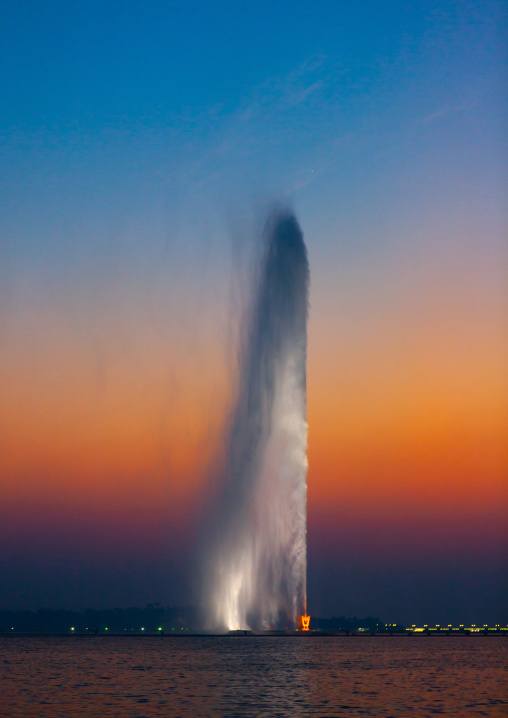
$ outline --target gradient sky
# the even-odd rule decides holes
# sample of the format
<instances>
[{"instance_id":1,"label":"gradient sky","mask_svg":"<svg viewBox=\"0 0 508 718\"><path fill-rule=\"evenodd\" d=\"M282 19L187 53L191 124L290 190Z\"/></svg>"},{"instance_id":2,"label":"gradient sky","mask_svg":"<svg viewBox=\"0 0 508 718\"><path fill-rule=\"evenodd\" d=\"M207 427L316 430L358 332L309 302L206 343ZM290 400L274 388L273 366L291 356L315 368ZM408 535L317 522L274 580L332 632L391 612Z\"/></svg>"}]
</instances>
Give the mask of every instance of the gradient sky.
<instances>
[{"instance_id":1,"label":"gradient sky","mask_svg":"<svg viewBox=\"0 0 508 718\"><path fill-rule=\"evenodd\" d=\"M34 2L5 0L0 19L0 484L0 608L78 608L195 602L193 569L209 477L235 386L237 333L263 211L274 197L293 204L305 233L311 267L308 385L310 466L308 479L309 609L315 615L376 615L387 621L502 621L507 548L508 384L506 108L506 9L502 1L343 2L339 0L276 2Z\"/></svg>"}]
</instances>

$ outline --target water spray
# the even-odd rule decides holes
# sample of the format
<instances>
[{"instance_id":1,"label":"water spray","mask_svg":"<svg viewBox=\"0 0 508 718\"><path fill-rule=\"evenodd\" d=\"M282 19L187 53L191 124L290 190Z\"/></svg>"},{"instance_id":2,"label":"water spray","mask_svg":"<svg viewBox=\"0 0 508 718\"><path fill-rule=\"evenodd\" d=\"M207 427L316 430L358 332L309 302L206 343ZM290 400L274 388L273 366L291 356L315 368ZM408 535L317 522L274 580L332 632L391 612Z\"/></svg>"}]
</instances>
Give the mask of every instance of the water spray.
<instances>
[{"instance_id":1,"label":"water spray","mask_svg":"<svg viewBox=\"0 0 508 718\"><path fill-rule=\"evenodd\" d=\"M306 249L300 227L294 214L288 210L276 209L267 219L263 235L263 255L259 279L252 303L241 350L239 385L227 439L223 488L215 521L214 540L210 551L208 588L210 623L218 628L261 628L289 622L308 631L310 619L307 615L306 595L307 547L306 542L307 442L306 391L306 367L309 272Z\"/></svg>"}]
</instances>

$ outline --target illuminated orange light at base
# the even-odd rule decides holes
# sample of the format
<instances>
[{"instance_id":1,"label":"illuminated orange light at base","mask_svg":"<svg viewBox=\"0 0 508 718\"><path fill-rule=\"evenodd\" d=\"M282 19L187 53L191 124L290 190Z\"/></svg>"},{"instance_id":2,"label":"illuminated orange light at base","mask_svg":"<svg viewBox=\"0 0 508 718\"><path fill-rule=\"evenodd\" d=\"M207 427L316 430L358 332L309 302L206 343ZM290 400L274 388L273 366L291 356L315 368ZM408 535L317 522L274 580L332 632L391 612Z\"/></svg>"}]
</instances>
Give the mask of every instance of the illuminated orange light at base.
<instances>
[{"instance_id":1,"label":"illuminated orange light at base","mask_svg":"<svg viewBox=\"0 0 508 718\"><path fill-rule=\"evenodd\" d=\"M310 616L306 614L301 616L302 630L305 631L309 631L310 620Z\"/></svg>"}]
</instances>

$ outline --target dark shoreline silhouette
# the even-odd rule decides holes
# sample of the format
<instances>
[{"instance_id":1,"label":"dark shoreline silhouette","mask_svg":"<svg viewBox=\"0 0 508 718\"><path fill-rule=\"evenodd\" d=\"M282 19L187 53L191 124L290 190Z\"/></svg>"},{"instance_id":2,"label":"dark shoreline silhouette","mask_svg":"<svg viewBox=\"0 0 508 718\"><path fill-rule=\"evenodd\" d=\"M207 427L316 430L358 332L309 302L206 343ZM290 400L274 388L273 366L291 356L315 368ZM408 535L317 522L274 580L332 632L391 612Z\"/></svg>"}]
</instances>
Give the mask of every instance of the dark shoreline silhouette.
<instances>
[{"instance_id":1,"label":"dark shoreline silhouette","mask_svg":"<svg viewBox=\"0 0 508 718\"><path fill-rule=\"evenodd\" d=\"M203 622L201 613L196 607L164 607L157 604L149 604L144 608L135 607L124 609L95 610L91 609L80 612L62 610L40 609L36 611L0 611L0 635L50 636L151 637L214 637L228 635L232 637L303 637L306 633L290 630L285 626L274 626L271 630L251 632L235 631L228 633L216 633L209 630ZM361 618L340 616L329 618L311 618L311 630L307 636L431 636L508 635L507 623L496 626L428 626L417 628L395 623L387 624L378 618L370 617Z\"/></svg>"},{"instance_id":2,"label":"dark shoreline silhouette","mask_svg":"<svg viewBox=\"0 0 508 718\"><path fill-rule=\"evenodd\" d=\"M162 634L174 631L206 631L206 623L200 610L195 607L164 607L158 604L149 604L143 608L135 607L124 609L119 608L100 610L88 609L81 612L64 610L40 609L33 611L0 611L0 633L22 632L39 633L54 633L63 634L72 632L83 633L126 633ZM361 628L373 630L385 623L378 618L369 617L361 618L347 618L343 616L328 618L312 618L312 628L324 631L346 631L353 632ZM272 628L285 631L287 626L281 624ZM401 624L398 629L405 630Z\"/></svg>"}]
</instances>

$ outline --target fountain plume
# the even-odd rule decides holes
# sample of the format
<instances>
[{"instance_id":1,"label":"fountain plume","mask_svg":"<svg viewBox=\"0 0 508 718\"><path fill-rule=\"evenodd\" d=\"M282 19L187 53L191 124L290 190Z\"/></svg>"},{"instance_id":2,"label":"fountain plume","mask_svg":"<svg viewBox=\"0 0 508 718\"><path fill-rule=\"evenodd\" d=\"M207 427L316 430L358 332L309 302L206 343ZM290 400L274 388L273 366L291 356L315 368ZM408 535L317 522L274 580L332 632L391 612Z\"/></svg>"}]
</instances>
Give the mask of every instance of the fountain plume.
<instances>
[{"instance_id":1,"label":"fountain plume","mask_svg":"<svg viewBox=\"0 0 508 718\"><path fill-rule=\"evenodd\" d=\"M257 288L254 296L241 351L238 393L229 426L222 489L215 519L215 539L209 552L207 589L210 623L218 628L263 627L289 622L295 626L306 607L306 485L307 463L306 363L309 270L303 235L292 211L277 208L269 214L263 234L263 254Z\"/></svg>"}]
</instances>

